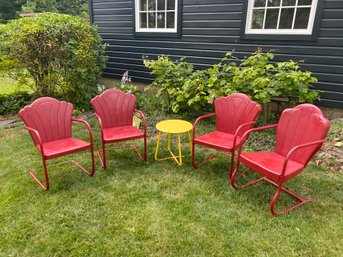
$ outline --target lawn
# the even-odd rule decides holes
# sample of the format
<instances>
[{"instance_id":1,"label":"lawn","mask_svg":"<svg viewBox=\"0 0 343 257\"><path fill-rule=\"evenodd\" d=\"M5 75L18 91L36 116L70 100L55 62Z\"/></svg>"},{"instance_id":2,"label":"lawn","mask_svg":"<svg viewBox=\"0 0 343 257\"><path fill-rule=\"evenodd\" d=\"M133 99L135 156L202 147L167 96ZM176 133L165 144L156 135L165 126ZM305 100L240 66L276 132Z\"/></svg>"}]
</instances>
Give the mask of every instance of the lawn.
<instances>
[{"instance_id":1,"label":"lawn","mask_svg":"<svg viewBox=\"0 0 343 257\"><path fill-rule=\"evenodd\" d=\"M58 166L50 170L51 191L45 192L29 177L28 172L31 168L41 169L39 156L33 145L27 132L22 127L0 130L1 143L0 155L0 256L207 256L341 256L343 249L343 173L328 171L312 163L308 166L307 171L285 185L302 196L317 200L279 217L272 216L269 210L269 204L275 189L264 182L235 192L229 184L228 169L229 165L227 157L218 157L198 170L192 168L189 157L185 159L184 166L178 167L173 160L157 162L152 159L157 137L150 130L148 144L148 159L146 163L140 161L134 153L129 150L119 150L108 155L108 169L103 170L97 165L97 172L92 179L70 165ZM99 132L95 119L91 119L97 149L100 145ZM76 126L75 135L87 140L87 134L81 127ZM75 155L83 164L88 165L89 153ZM282 195L281 207L293 203L291 199ZM273 134L261 134L260 139L273 138ZM155 123L156 117L147 116L149 123ZM189 149L184 143L184 153ZM201 151L199 155L205 156L205 151ZM247 175L248 179L255 175Z\"/></svg>"},{"instance_id":2,"label":"lawn","mask_svg":"<svg viewBox=\"0 0 343 257\"><path fill-rule=\"evenodd\" d=\"M14 93L16 90L16 86L15 88L14 81L12 79L0 77L0 94L7 94Z\"/></svg>"},{"instance_id":3,"label":"lawn","mask_svg":"<svg viewBox=\"0 0 343 257\"><path fill-rule=\"evenodd\" d=\"M17 91L18 91L18 89L16 85L15 86L15 81L9 78L1 77L0 78L0 95L11 94ZM28 88L30 87L23 87L22 86L21 91L32 91Z\"/></svg>"}]
</instances>

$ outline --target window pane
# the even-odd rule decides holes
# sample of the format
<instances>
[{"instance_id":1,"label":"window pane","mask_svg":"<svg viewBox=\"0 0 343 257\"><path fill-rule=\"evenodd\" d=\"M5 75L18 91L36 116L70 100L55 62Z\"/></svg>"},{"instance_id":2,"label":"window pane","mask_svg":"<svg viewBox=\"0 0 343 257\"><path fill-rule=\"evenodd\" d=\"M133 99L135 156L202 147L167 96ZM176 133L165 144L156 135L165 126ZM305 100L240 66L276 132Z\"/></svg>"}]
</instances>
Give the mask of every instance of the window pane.
<instances>
[{"instance_id":1,"label":"window pane","mask_svg":"<svg viewBox=\"0 0 343 257\"><path fill-rule=\"evenodd\" d=\"M267 0L255 0L254 5L254 7L265 7L266 1Z\"/></svg>"},{"instance_id":2,"label":"window pane","mask_svg":"<svg viewBox=\"0 0 343 257\"><path fill-rule=\"evenodd\" d=\"M148 10L151 11L156 10L156 0L148 0Z\"/></svg>"},{"instance_id":3,"label":"window pane","mask_svg":"<svg viewBox=\"0 0 343 257\"><path fill-rule=\"evenodd\" d=\"M165 28L165 12L158 12L157 17L157 27L160 28Z\"/></svg>"},{"instance_id":4,"label":"window pane","mask_svg":"<svg viewBox=\"0 0 343 257\"><path fill-rule=\"evenodd\" d=\"M265 25L265 29L276 29L277 25L279 10L280 9L267 9Z\"/></svg>"},{"instance_id":5,"label":"window pane","mask_svg":"<svg viewBox=\"0 0 343 257\"><path fill-rule=\"evenodd\" d=\"M156 28L156 17L155 12L151 12L153 13L148 13L149 17L148 15L148 28Z\"/></svg>"},{"instance_id":6,"label":"window pane","mask_svg":"<svg viewBox=\"0 0 343 257\"><path fill-rule=\"evenodd\" d=\"M282 8L281 14L279 26L279 29L292 29L292 25L294 13L295 9L293 8L284 8L283 10Z\"/></svg>"},{"instance_id":7,"label":"window pane","mask_svg":"<svg viewBox=\"0 0 343 257\"><path fill-rule=\"evenodd\" d=\"M167 0L157 0L158 11L159 10L165 10L165 1Z\"/></svg>"},{"instance_id":8,"label":"window pane","mask_svg":"<svg viewBox=\"0 0 343 257\"><path fill-rule=\"evenodd\" d=\"M268 0L268 5L269 7L274 6L280 6L280 4L281 0Z\"/></svg>"},{"instance_id":9,"label":"window pane","mask_svg":"<svg viewBox=\"0 0 343 257\"><path fill-rule=\"evenodd\" d=\"M140 13L140 28L147 28L147 13Z\"/></svg>"},{"instance_id":10,"label":"window pane","mask_svg":"<svg viewBox=\"0 0 343 257\"><path fill-rule=\"evenodd\" d=\"M298 8L297 10L295 22L294 27L294 29L307 29L309 18L311 8Z\"/></svg>"},{"instance_id":11,"label":"window pane","mask_svg":"<svg viewBox=\"0 0 343 257\"><path fill-rule=\"evenodd\" d=\"M295 6L296 0L283 0L282 6Z\"/></svg>"},{"instance_id":12,"label":"window pane","mask_svg":"<svg viewBox=\"0 0 343 257\"><path fill-rule=\"evenodd\" d=\"M175 13L173 12L168 12L167 15L167 28L175 28Z\"/></svg>"},{"instance_id":13,"label":"window pane","mask_svg":"<svg viewBox=\"0 0 343 257\"><path fill-rule=\"evenodd\" d=\"M312 0L298 0L298 5L311 5L312 4Z\"/></svg>"},{"instance_id":14,"label":"window pane","mask_svg":"<svg viewBox=\"0 0 343 257\"><path fill-rule=\"evenodd\" d=\"M143 11L147 11L147 0L140 0L140 10Z\"/></svg>"},{"instance_id":15,"label":"window pane","mask_svg":"<svg viewBox=\"0 0 343 257\"><path fill-rule=\"evenodd\" d=\"M167 10L175 10L175 0L167 0Z\"/></svg>"},{"instance_id":16,"label":"window pane","mask_svg":"<svg viewBox=\"0 0 343 257\"><path fill-rule=\"evenodd\" d=\"M264 10L259 9L255 9L254 11L253 9L252 25L251 28L254 29L262 29L263 25L264 14L265 10L263 9Z\"/></svg>"}]
</instances>

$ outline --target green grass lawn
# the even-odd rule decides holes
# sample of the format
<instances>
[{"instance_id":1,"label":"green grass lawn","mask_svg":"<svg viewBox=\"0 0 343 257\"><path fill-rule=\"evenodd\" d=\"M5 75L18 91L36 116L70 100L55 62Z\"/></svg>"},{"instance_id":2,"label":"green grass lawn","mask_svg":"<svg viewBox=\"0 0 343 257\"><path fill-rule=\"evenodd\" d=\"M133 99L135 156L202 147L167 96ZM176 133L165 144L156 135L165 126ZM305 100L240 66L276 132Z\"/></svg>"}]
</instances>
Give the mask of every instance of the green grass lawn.
<instances>
[{"instance_id":1,"label":"green grass lawn","mask_svg":"<svg viewBox=\"0 0 343 257\"><path fill-rule=\"evenodd\" d=\"M0 151L0 256L207 256L343 256L343 174L338 172L329 172L312 163L308 167L300 176L285 185L305 198L313 198L317 200L279 217L272 216L269 210L269 204L274 192L273 186L263 183L236 191L230 186L228 173L229 163L227 157L218 157L198 170L192 169L190 156L186 158L182 167L178 167L174 161L153 161L153 154L157 138L150 132L148 143L148 160L144 164L131 150L119 150L108 155L108 168L103 170L97 165L97 172L92 179L69 164L50 169L51 190L45 193L29 176L28 172L32 167L41 170L40 158L32 143L27 131L20 127L9 129L0 129L1 146ZM92 117L91 121L97 148L99 148L99 134L96 121ZM89 166L89 153L74 154L76 159ZM74 135L87 139L86 131L77 126ZM291 199L283 195L280 207L294 203ZM205 158L206 151L202 150L199 155ZM260 138L273 138L269 133ZM188 150L188 145L184 143L184 153ZM256 175L248 175L247 179Z\"/></svg>"},{"instance_id":2,"label":"green grass lawn","mask_svg":"<svg viewBox=\"0 0 343 257\"><path fill-rule=\"evenodd\" d=\"M7 94L14 93L16 90L15 84L13 80L8 78L4 78L0 77L0 94Z\"/></svg>"},{"instance_id":3,"label":"green grass lawn","mask_svg":"<svg viewBox=\"0 0 343 257\"><path fill-rule=\"evenodd\" d=\"M17 91L18 91L18 87L15 85L15 81L9 78L0 77L0 95L11 94ZM28 91L28 92L32 91L28 86L26 87L21 87L20 90L23 91Z\"/></svg>"}]
</instances>

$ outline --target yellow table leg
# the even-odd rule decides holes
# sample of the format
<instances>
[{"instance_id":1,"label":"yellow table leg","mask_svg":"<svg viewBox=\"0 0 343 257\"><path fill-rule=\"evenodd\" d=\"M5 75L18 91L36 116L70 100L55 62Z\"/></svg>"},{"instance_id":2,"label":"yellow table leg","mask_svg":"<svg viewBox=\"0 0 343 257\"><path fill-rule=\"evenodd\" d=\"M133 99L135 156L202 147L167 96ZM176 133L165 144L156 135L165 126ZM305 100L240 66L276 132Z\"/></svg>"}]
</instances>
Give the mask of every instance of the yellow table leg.
<instances>
[{"instance_id":1,"label":"yellow table leg","mask_svg":"<svg viewBox=\"0 0 343 257\"><path fill-rule=\"evenodd\" d=\"M170 140L171 135L169 133L168 136L168 150L171 151L171 138Z\"/></svg>"},{"instance_id":2,"label":"yellow table leg","mask_svg":"<svg viewBox=\"0 0 343 257\"><path fill-rule=\"evenodd\" d=\"M158 160L158 156L157 158L158 154L159 146L160 142L161 132L159 132L156 146L155 155L155 160Z\"/></svg>"},{"instance_id":3,"label":"yellow table leg","mask_svg":"<svg viewBox=\"0 0 343 257\"><path fill-rule=\"evenodd\" d=\"M179 165L182 166L182 155L181 140L181 136L182 135L178 134L178 142L179 154L179 158L180 162L179 160Z\"/></svg>"},{"instance_id":4,"label":"yellow table leg","mask_svg":"<svg viewBox=\"0 0 343 257\"><path fill-rule=\"evenodd\" d=\"M170 151L171 157L167 157L159 159L158 158L158 154L161 137L162 132L159 132L157 140L157 143L155 153L155 160L160 160L173 159L177 162L179 166L182 166L182 148L181 137L181 133L177 134L178 138L178 156L177 156L172 152L171 147L171 134L168 133L168 143L167 141L168 149L169 153ZM188 137L190 145L190 149L192 150L192 144L190 132L188 132Z\"/></svg>"},{"instance_id":5,"label":"yellow table leg","mask_svg":"<svg viewBox=\"0 0 343 257\"><path fill-rule=\"evenodd\" d=\"M192 142L191 138L190 131L188 131L188 137L190 145L190 151L192 155Z\"/></svg>"}]
</instances>

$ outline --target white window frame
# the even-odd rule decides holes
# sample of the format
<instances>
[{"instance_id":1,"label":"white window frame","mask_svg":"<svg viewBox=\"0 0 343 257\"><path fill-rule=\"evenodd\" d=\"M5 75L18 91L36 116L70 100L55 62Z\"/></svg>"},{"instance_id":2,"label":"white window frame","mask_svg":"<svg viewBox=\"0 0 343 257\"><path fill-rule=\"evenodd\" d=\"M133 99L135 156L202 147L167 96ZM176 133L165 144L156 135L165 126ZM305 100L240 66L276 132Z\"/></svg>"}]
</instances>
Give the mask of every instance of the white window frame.
<instances>
[{"instance_id":1,"label":"white window frame","mask_svg":"<svg viewBox=\"0 0 343 257\"><path fill-rule=\"evenodd\" d=\"M246 23L245 34L256 34L287 35L311 35L312 33L318 4L318 0L313 0L312 2L307 29L263 29L265 28L259 29L251 29L252 21L253 7L255 0L248 0L248 7L247 12ZM268 9L280 9L278 18L277 27L279 26L280 19L281 15L280 13L282 8L295 8L295 15L293 16L292 27L294 27L296 12L298 5L298 0L296 0L295 6L281 7L283 0L281 0L280 6L276 7L268 7ZM262 9L267 10L267 4L268 0L266 0L266 6L262 7L254 8L255 9ZM265 10L263 22L263 28L265 23L266 17L266 12Z\"/></svg>"},{"instance_id":2,"label":"white window frame","mask_svg":"<svg viewBox=\"0 0 343 257\"><path fill-rule=\"evenodd\" d=\"M140 13L149 13L149 11L140 11L140 0L135 0L135 31L138 32L149 32L157 33L155 32L162 33L177 33L178 23L178 7L179 1L175 0L175 10L169 12L173 12L175 13L174 22L175 20L174 28L141 28L140 25ZM157 1L156 3L156 11L155 9L156 16L155 14L156 19L155 24L157 24L157 11L158 13L157 6ZM167 8L167 1L165 1L165 7L164 11L167 13L168 12ZM167 21L167 16L166 14L165 21L166 23ZM147 16L147 25L148 23L148 14Z\"/></svg>"}]
</instances>

